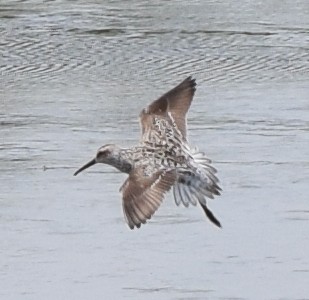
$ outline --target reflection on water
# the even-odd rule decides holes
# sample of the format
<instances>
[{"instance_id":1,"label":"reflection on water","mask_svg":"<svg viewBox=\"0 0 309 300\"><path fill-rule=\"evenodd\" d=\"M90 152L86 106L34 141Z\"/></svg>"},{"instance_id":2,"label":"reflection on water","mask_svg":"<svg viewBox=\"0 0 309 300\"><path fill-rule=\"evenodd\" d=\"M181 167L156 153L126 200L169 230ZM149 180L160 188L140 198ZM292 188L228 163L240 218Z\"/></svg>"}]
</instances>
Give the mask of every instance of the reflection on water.
<instances>
[{"instance_id":1,"label":"reflection on water","mask_svg":"<svg viewBox=\"0 0 309 300\"><path fill-rule=\"evenodd\" d=\"M90 298L153 299L307 299L309 292L307 285L309 265L308 198L309 164L307 149L309 144L308 95L309 66L308 35L308 1L270 1L266 2L244 1L237 3L217 1L157 1L153 4L146 1L48 1L40 3L33 1L0 1L0 72L1 76L0 131L0 182L1 282L0 297L6 299L86 299ZM151 222L139 230L131 232L125 227L121 209L121 195L117 192L125 177L107 166L96 166L78 178L71 176L76 168L93 157L98 147L106 143L135 144L139 136L138 113L145 105L188 75L197 77L198 89L189 116L190 139L213 159L224 189L223 195L210 204L224 225L222 231L212 227L197 208L178 208L169 196Z\"/></svg>"}]
</instances>

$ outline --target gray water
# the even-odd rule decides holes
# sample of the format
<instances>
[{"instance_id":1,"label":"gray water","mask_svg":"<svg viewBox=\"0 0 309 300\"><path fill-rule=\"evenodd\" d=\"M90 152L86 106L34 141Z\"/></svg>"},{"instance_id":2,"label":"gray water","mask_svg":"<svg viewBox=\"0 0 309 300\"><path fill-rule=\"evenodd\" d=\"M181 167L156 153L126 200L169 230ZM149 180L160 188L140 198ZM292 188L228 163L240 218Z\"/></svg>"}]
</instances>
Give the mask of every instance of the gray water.
<instances>
[{"instance_id":1,"label":"gray water","mask_svg":"<svg viewBox=\"0 0 309 300\"><path fill-rule=\"evenodd\" d=\"M81 1L0 1L0 132L1 136L0 153L0 299L279 299L309 299L309 4L307 0L291 1ZM73 178L74 171L94 156L97 148L106 143L133 145L139 138L138 113L142 108L189 75L197 78L198 88L188 117L190 141L206 152L219 172L223 194L208 204L223 224L222 231L208 222L199 208L176 207L170 194L150 222L138 230L130 231L123 220L119 188L126 177L107 166L96 166Z\"/></svg>"}]
</instances>

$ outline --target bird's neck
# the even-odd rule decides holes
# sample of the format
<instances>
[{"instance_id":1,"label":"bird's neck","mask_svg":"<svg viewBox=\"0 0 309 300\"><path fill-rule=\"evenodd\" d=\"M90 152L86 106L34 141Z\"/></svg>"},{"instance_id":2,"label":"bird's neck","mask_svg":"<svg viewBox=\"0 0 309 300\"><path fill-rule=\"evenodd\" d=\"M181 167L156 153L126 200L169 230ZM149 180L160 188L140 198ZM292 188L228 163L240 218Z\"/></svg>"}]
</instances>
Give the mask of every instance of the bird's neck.
<instances>
[{"instance_id":1,"label":"bird's neck","mask_svg":"<svg viewBox=\"0 0 309 300\"><path fill-rule=\"evenodd\" d=\"M115 154L109 159L108 164L111 165L120 171L126 173L130 173L133 167L133 164L129 150L130 149L120 149L117 153L113 153Z\"/></svg>"}]
</instances>

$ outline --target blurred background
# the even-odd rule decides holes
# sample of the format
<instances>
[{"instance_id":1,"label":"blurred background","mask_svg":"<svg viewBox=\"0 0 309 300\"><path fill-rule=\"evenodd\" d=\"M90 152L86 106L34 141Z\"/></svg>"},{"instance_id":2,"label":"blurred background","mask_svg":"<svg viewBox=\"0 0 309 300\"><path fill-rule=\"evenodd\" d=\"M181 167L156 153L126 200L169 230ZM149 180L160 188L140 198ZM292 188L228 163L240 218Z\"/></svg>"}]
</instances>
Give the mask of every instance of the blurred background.
<instances>
[{"instance_id":1,"label":"blurred background","mask_svg":"<svg viewBox=\"0 0 309 300\"><path fill-rule=\"evenodd\" d=\"M309 299L309 207L308 203L309 189L309 4L308 0L236 1L90 1L78 0L34 1L0 1L0 299L182 299ZM188 118L190 142L208 154L217 169L223 191L222 196L208 202L210 207L224 226L221 231L207 221L201 209L176 207L170 194L149 223L134 231L129 230L123 219L119 189L126 176L107 166L99 165L73 178L74 171L93 157L100 146L111 142L130 147L139 141L138 115L141 109L190 75L196 78L198 87Z\"/></svg>"}]
</instances>

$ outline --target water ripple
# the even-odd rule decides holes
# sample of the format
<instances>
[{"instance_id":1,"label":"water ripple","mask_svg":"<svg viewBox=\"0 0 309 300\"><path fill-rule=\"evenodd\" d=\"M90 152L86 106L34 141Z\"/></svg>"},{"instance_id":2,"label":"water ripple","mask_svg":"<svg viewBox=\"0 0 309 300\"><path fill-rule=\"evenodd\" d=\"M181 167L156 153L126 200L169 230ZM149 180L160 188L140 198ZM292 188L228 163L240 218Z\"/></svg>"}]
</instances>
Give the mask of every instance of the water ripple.
<instances>
[{"instance_id":1,"label":"water ripple","mask_svg":"<svg viewBox=\"0 0 309 300\"><path fill-rule=\"evenodd\" d=\"M177 20L165 19L163 23L155 22L154 16L141 3L138 10L122 5L116 7L111 4L106 6L106 13L102 16L97 12L103 8L95 4L82 7L78 3L70 8L60 2L55 13L51 10L56 6L39 6L34 9L28 4L32 3L27 1L24 8L19 9L7 7L1 11L0 17L3 21L1 32L0 54L3 58L0 66L0 70L6 83L10 85L17 81L52 82L63 82L68 80L77 82L94 81L99 77L105 78L107 74L111 78L145 77L150 69L155 75L164 72L167 76L175 74L186 75L189 70L194 70L195 74L203 74L204 80L214 84L238 82L264 82L294 79L307 80L309 71L308 27L287 27L259 22L247 24L248 30L235 29L235 24L223 23L217 28L204 29L201 22L191 23L199 20L199 15L187 20L186 28L179 28Z\"/></svg>"}]
</instances>

